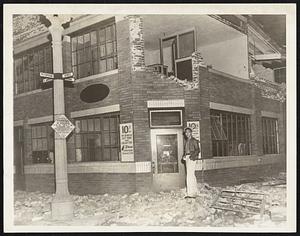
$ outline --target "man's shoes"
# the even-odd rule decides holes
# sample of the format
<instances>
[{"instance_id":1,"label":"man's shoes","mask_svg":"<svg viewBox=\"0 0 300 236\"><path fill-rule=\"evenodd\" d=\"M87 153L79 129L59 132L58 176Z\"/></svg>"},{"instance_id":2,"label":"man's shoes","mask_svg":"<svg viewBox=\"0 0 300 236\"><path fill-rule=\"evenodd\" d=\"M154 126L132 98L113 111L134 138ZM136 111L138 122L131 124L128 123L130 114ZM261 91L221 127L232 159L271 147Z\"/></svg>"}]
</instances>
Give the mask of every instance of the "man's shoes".
<instances>
[{"instance_id":1,"label":"man's shoes","mask_svg":"<svg viewBox=\"0 0 300 236\"><path fill-rule=\"evenodd\" d=\"M190 198L195 199L197 197L195 196L186 196L184 197L185 199Z\"/></svg>"}]
</instances>

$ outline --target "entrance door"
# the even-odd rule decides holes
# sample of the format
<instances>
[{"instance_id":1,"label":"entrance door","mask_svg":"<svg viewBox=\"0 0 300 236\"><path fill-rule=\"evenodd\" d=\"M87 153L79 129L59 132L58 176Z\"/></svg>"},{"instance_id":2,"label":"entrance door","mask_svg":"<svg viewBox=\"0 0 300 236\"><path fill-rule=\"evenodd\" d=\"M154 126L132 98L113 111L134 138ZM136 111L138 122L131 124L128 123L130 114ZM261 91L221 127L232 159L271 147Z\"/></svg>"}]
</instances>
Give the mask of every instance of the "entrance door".
<instances>
[{"instance_id":1,"label":"entrance door","mask_svg":"<svg viewBox=\"0 0 300 236\"><path fill-rule=\"evenodd\" d=\"M23 128L21 127L15 127L14 130L14 188L20 190L24 190L25 188L24 168L23 151L24 153L23 144Z\"/></svg>"},{"instance_id":2,"label":"entrance door","mask_svg":"<svg viewBox=\"0 0 300 236\"><path fill-rule=\"evenodd\" d=\"M153 171L153 186L155 190L166 190L180 188L184 187L185 181L184 165L180 162L183 154L183 138L181 129L152 129L151 132L152 161L154 170Z\"/></svg>"}]
</instances>

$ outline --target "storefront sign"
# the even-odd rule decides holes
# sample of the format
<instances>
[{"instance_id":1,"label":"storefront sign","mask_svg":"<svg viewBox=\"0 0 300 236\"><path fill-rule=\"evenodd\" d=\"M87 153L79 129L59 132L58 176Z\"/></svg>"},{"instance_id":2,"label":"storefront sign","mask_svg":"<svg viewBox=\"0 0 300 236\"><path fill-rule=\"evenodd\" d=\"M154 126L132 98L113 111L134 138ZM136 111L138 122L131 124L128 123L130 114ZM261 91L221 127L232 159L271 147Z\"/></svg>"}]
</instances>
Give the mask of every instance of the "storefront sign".
<instances>
[{"instance_id":1,"label":"storefront sign","mask_svg":"<svg viewBox=\"0 0 300 236\"><path fill-rule=\"evenodd\" d=\"M121 153L121 161L134 161L134 157L133 138L133 128L132 123L127 123L123 124L120 124L120 135Z\"/></svg>"},{"instance_id":2,"label":"storefront sign","mask_svg":"<svg viewBox=\"0 0 300 236\"><path fill-rule=\"evenodd\" d=\"M61 138L65 138L72 132L75 127L67 118L65 115L61 115L57 117L55 121L51 126L55 131Z\"/></svg>"},{"instance_id":3,"label":"storefront sign","mask_svg":"<svg viewBox=\"0 0 300 236\"><path fill-rule=\"evenodd\" d=\"M196 139L200 141L200 125L199 121L191 121L187 122L187 127L191 128L192 130L192 136Z\"/></svg>"}]
</instances>

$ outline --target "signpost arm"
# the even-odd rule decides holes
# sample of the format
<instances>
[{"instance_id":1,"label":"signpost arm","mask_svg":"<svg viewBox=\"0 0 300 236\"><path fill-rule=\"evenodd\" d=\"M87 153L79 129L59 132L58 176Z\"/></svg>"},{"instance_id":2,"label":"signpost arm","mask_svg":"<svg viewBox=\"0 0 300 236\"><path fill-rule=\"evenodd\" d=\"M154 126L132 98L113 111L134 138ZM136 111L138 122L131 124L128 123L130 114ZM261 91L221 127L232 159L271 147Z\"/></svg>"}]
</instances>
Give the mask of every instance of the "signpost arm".
<instances>
[{"instance_id":1,"label":"signpost arm","mask_svg":"<svg viewBox=\"0 0 300 236\"><path fill-rule=\"evenodd\" d=\"M66 140L65 138L61 138L57 132L55 132L55 137L54 141L55 147L55 173L56 191L55 196L52 202L52 218L59 220L64 220L73 217L73 202L69 193L68 188L67 161L67 155ZM53 60L53 73L63 73L62 44L62 37L63 29L62 24L69 20L64 17L57 15L47 15L48 20L51 22L51 26L49 28L52 38ZM54 115L54 120L60 116L65 114L64 87L64 81L61 79L55 79L53 82Z\"/></svg>"}]
</instances>

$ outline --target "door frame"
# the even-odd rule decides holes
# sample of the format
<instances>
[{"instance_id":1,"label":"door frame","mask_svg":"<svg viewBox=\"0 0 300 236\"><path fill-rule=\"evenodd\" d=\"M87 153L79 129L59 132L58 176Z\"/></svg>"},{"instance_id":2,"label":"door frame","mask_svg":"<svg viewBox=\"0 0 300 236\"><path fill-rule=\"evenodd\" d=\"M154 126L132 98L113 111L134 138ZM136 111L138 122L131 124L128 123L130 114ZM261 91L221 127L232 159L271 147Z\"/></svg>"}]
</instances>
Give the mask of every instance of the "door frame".
<instances>
[{"instance_id":1,"label":"door frame","mask_svg":"<svg viewBox=\"0 0 300 236\"><path fill-rule=\"evenodd\" d=\"M152 187L156 190L168 190L172 189L181 188L185 186L185 167L181 160L183 153L183 133L182 128L165 128L160 129L150 129L151 135L151 154L153 169L153 178ZM178 173L158 173L157 162L157 156L156 135L170 135L175 134L177 135L177 139L178 147L177 145L178 157Z\"/></svg>"}]
</instances>

